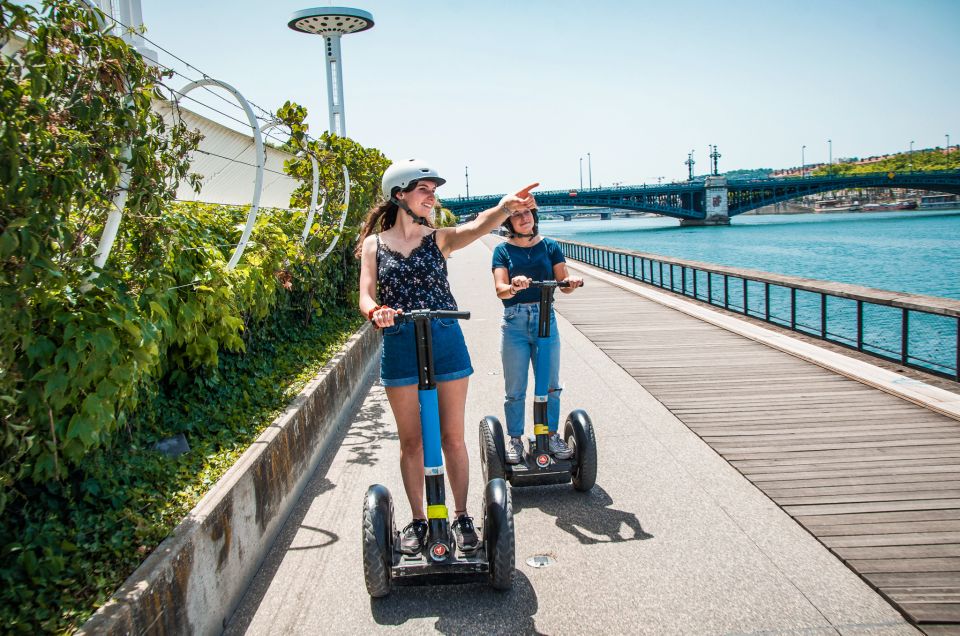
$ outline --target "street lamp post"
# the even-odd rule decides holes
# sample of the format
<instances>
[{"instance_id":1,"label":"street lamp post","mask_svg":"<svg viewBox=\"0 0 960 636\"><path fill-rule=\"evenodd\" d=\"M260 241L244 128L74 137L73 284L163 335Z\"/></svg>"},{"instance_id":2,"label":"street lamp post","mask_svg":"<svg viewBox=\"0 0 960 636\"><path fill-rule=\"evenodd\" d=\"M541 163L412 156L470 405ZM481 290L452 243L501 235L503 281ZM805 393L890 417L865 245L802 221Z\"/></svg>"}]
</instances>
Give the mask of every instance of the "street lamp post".
<instances>
[{"instance_id":1,"label":"street lamp post","mask_svg":"<svg viewBox=\"0 0 960 636\"><path fill-rule=\"evenodd\" d=\"M580 186L580 190L583 190L583 185L582 164L582 157L580 157L579 160L579 164Z\"/></svg>"},{"instance_id":2,"label":"street lamp post","mask_svg":"<svg viewBox=\"0 0 960 636\"><path fill-rule=\"evenodd\" d=\"M468 166L465 166L465 170L466 192L466 196L469 200L470 195L469 192L469 179Z\"/></svg>"},{"instance_id":3,"label":"street lamp post","mask_svg":"<svg viewBox=\"0 0 960 636\"><path fill-rule=\"evenodd\" d=\"M832 167L832 139L828 139L829 151L829 160L828 165Z\"/></svg>"},{"instance_id":4,"label":"street lamp post","mask_svg":"<svg viewBox=\"0 0 960 636\"><path fill-rule=\"evenodd\" d=\"M912 172L913 168L913 157L912 159L913 151L913 147L915 142L911 139L908 157L908 162L909 168Z\"/></svg>"},{"instance_id":5,"label":"street lamp post","mask_svg":"<svg viewBox=\"0 0 960 636\"><path fill-rule=\"evenodd\" d=\"M805 150L806 146L802 144L801 155L801 177L805 177Z\"/></svg>"},{"instance_id":6,"label":"street lamp post","mask_svg":"<svg viewBox=\"0 0 960 636\"><path fill-rule=\"evenodd\" d=\"M592 153L588 152L588 173L589 185L589 189L592 190L592 163L591 154Z\"/></svg>"},{"instance_id":7,"label":"street lamp post","mask_svg":"<svg viewBox=\"0 0 960 636\"><path fill-rule=\"evenodd\" d=\"M949 153L950 151L950 136L949 134L945 134L946 140L946 152Z\"/></svg>"},{"instance_id":8,"label":"street lamp post","mask_svg":"<svg viewBox=\"0 0 960 636\"><path fill-rule=\"evenodd\" d=\"M311 34L321 35L325 38L327 91L329 116L329 132L340 137L346 137L343 92L343 74L340 41L342 36L370 29L375 25L371 13L358 9L343 7L318 7L295 12L288 21L288 27L296 31Z\"/></svg>"}]
</instances>

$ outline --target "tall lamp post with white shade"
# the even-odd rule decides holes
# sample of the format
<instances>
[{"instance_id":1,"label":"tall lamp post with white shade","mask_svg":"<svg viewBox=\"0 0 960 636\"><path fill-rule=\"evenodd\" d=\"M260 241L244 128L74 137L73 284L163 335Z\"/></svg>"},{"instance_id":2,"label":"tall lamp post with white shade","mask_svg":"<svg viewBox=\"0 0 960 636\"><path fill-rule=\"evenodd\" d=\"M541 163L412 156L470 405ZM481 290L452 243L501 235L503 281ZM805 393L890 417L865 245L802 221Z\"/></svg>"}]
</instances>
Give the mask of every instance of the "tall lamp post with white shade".
<instances>
[{"instance_id":1,"label":"tall lamp post with white shade","mask_svg":"<svg viewBox=\"0 0 960 636\"><path fill-rule=\"evenodd\" d=\"M299 32L324 36L325 41L327 89L329 112L329 131L341 137L346 137L343 95L343 77L340 41L342 35L364 31L374 27L373 14L359 9L344 7L318 7L294 12L288 22L289 28Z\"/></svg>"}]
</instances>

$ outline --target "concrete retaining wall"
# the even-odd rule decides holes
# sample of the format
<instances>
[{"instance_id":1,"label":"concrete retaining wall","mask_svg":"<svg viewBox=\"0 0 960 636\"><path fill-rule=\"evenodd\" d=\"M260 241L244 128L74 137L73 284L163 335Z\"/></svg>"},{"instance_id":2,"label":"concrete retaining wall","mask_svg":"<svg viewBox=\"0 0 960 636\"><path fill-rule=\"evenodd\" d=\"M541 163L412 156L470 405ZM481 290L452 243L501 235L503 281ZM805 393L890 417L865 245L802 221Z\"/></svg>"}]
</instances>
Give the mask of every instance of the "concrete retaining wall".
<instances>
[{"instance_id":1,"label":"concrete retaining wall","mask_svg":"<svg viewBox=\"0 0 960 636\"><path fill-rule=\"evenodd\" d=\"M81 629L80 634L219 634L234 611L283 524L322 457L331 438L346 424L367 390L374 374L381 340L379 332L365 325L252 445L172 533L125 582L115 594Z\"/></svg>"}]
</instances>

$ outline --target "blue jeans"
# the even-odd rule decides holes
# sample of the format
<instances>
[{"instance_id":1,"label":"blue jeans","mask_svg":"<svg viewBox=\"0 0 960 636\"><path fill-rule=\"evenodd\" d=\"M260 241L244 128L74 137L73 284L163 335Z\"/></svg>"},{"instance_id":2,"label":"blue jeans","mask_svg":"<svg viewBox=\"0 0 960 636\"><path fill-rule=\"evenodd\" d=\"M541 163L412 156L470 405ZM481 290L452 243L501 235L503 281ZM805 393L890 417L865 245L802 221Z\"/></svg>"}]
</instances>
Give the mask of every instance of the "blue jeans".
<instances>
[{"instance_id":1,"label":"blue jeans","mask_svg":"<svg viewBox=\"0 0 960 636\"><path fill-rule=\"evenodd\" d=\"M501 328L502 335L501 352L505 389L504 408L508 435L512 437L523 437L525 414L525 401L528 379L528 370L532 365L535 369L538 339L539 305L535 303L524 303L505 308ZM559 422L561 385L559 381L560 345L555 316L550 312L551 337L546 341L549 348L547 414L547 424L551 433L557 431Z\"/></svg>"}]
</instances>

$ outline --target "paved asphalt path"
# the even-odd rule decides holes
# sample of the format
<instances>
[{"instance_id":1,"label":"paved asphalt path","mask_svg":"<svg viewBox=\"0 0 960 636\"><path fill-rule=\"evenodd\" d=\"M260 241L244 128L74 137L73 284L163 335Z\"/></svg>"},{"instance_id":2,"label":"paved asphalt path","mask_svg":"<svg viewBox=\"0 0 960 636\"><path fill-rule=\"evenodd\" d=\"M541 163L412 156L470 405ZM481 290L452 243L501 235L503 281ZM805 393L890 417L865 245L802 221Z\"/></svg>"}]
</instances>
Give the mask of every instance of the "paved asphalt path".
<instances>
[{"instance_id":1,"label":"paved asphalt path","mask_svg":"<svg viewBox=\"0 0 960 636\"><path fill-rule=\"evenodd\" d=\"M375 384L349 427L323 461L227 628L227 634L352 634L376 632L474 634L721 634L806 635L917 634L888 604L714 452L561 316L564 304L577 302L577 293L557 296L562 349L563 413L582 407L592 416L598 440L599 467L596 487L587 495L564 485L513 489L517 563L512 590L500 593L483 584L397 588L385 599L370 600L365 589L361 556L362 501L368 485L381 482L393 492L398 526L409 522L409 508L402 491L395 426L383 389ZM467 406L467 438L471 461L470 507L479 520L482 490L477 435L479 420L488 413L502 418L503 390L499 356L500 303L494 296L490 268L492 236L455 253L449 264L453 290L461 308L472 311L472 319L463 325L474 366ZM534 569L526 560L539 555L552 556L552 565Z\"/></svg>"}]
</instances>

